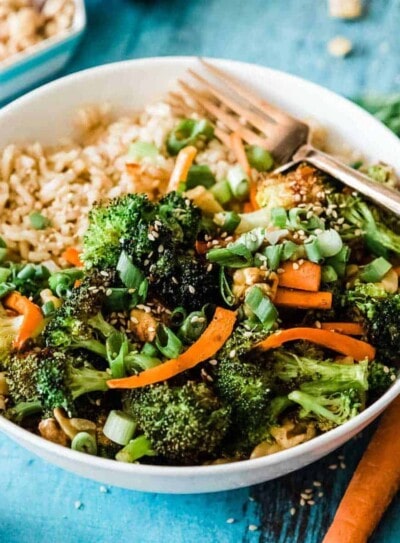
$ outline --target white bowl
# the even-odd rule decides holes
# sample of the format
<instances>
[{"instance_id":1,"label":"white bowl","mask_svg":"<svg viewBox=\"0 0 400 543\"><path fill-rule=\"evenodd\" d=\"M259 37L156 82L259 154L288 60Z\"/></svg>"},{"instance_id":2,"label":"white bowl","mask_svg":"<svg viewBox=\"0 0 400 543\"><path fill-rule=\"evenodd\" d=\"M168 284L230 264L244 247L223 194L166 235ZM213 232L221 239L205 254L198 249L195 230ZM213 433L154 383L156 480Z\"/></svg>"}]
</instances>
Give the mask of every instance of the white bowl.
<instances>
[{"instance_id":1,"label":"white bowl","mask_svg":"<svg viewBox=\"0 0 400 543\"><path fill-rule=\"evenodd\" d=\"M29 89L38 84L48 80L64 67L75 51L83 35L86 25L86 14L84 0L74 0L75 6L75 13L71 27L50 38L44 40L0 62L0 103L10 99L25 90Z\"/></svg>"},{"instance_id":2,"label":"white bowl","mask_svg":"<svg viewBox=\"0 0 400 543\"><path fill-rule=\"evenodd\" d=\"M29 450L55 464L83 476L108 484L136 490L169 493L197 493L218 491L242 487L273 479L310 464L343 444L374 420L400 392L400 381L397 381L378 401L348 423L297 447L262 458L223 465L191 467L172 467L124 464L79 453L44 440L0 417L0 430ZM74 112L82 104L110 101L122 111L140 107L164 93L177 77L182 76L188 67L198 66L195 58L160 58L131 61L103 66L68 76L28 94L0 111L0 147L8 143L36 139L49 144L68 132ZM266 97L299 117L316 119L328 129L332 146L344 143L359 150L371 160L384 160L400 171L400 141L387 129L363 110L341 97L314 84L284 73L244 63L216 60L217 64L249 84Z\"/></svg>"}]
</instances>

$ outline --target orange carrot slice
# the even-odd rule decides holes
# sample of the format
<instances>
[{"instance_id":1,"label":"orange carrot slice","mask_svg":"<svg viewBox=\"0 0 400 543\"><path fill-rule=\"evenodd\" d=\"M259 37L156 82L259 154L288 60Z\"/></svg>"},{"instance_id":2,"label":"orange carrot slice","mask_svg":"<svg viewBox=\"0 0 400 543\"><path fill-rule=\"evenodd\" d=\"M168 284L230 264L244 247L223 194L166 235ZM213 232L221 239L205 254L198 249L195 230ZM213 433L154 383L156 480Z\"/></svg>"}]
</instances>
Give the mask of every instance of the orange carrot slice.
<instances>
[{"instance_id":1,"label":"orange carrot slice","mask_svg":"<svg viewBox=\"0 0 400 543\"><path fill-rule=\"evenodd\" d=\"M83 267L83 263L80 259L80 254L76 248L70 247L63 252L61 256L70 264L71 264L76 267Z\"/></svg>"},{"instance_id":2,"label":"orange carrot slice","mask_svg":"<svg viewBox=\"0 0 400 543\"><path fill-rule=\"evenodd\" d=\"M279 287L274 300L274 304L278 306L285 307L307 309L330 309L332 305L332 293L319 291L320 292L308 292L299 290L295 290Z\"/></svg>"},{"instance_id":3,"label":"orange carrot slice","mask_svg":"<svg viewBox=\"0 0 400 543\"><path fill-rule=\"evenodd\" d=\"M197 153L196 147L192 146L187 146L182 149L178 154L176 160L175 165L170 178L168 187L166 192L170 192L179 190L185 185L188 173L190 168Z\"/></svg>"},{"instance_id":4,"label":"orange carrot slice","mask_svg":"<svg viewBox=\"0 0 400 543\"><path fill-rule=\"evenodd\" d=\"M374 435L356 470L344 495L331 525L322 543L366 543L371 535L389 504L400 488L400 441L399 437L400 429L400 398L398 396L386 410Z\"/></svg>"},{"instance_id":5,"label":"orange carrot slice","mask_svg":"<svg viewBox=\"0 0 400 543\"><path fill-rule=\"evenodd\" d=\"M14 348L21 349L27 340L36 336L40 333L44 326L45 322L43 315L39 307L17 291L13 291L4 299L3 303L6 308L14 310L17 313L24 316L21 326L13 343Z\"/></svg>"},{"instance_id":6,"label":"orange carrot slice","mask_svg":"<svg viewBox=\"0 0 400 543\"><path fill-rule=\"evenodd\" d=\"M325 322L321 324L321 328L325 330L329 330L340 333L348 335L361 336L365 334L365 330L359 323L343 322Z\"/></svg>"},{"instance_id":7,"label":"orange carrot slice","mask_svg":"<svg viewBox=\"0 0 400 543\"><path fill-rule=\"evenodd\" d=\"M157 366L127 378L111 380L107 382L109 388L129 389L141 387L169 379L191 368L215 355L232 333L236 319L236 313L232 311L217 307L213 318L201 337L184 352L175 359L171 359Z\"/></svg>"},{"instance_id":8,"label":"orange carrot slice","mask_svg":"<svg viewBox=\"0 0 400 543\"><path fill-rule=\"evenodd\" d=\"M283 273L279 274L279 286L307 291L317 292L319 290L321 282L321 266L315 263L309 261L305 261L301 264L294 262L286 262L282 264Z\"/></svg>"},{"instance_id":9,"label":"orange carrot slice","mask_svg":"<svg viewBox=\"0 0 400 543\"><path fill-rule=\"evenodd\" d=\"M353 358L359 362L365 359L372 360L375 358L375 348L368 343L328 330L304 327L297 327L278 331L256 345L255 347L260 349L267 350L279 347L286 342L297 340L306 340L317 344Z\"/></svg>"}]
</instances>

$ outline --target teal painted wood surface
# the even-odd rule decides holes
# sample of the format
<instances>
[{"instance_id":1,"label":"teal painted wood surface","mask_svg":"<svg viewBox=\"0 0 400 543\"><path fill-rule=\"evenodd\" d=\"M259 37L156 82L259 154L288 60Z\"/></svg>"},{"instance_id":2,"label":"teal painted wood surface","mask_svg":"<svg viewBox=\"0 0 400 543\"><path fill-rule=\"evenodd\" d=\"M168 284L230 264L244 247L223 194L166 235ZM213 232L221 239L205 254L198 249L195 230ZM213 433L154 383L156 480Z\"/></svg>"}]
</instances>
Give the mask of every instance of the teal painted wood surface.
<instances>
[{"instance_id":1,"label":"teal painted wood surface","mask_svg":"<svg viewBox=\"0 0 400 543\"><path fill-rule=\"evenodd\" d=\"M369 428L362 435L331 455L305 469L277 480L248 489L208 495L190 496L169 496L132 492L115 488L106 488L60 470L39 460L0 434L0 543L92 543L126 542L143 543L239 543L320 543L331 518L372 432ZM400 0L370 0L366 16L358 22L331 21L326 14L326 2L322 0L159 0L87 0L88 29L79 52L61 75L99 64L123 59L164 55L209 55L255 62L303 76L349 96L372 92L391 92L400 88L400 41L397 36L400 25ZM398 543L400 539L400 499L395 499L372 539L372 543ZM348 59L332 59L326 52L326 42L339 33L353 40L354 52ZM300 506L300 493L307 488L314 488L315 505ZM313 481L321 481L322 487L313 487Z\"/></svg>"}]
</instances>

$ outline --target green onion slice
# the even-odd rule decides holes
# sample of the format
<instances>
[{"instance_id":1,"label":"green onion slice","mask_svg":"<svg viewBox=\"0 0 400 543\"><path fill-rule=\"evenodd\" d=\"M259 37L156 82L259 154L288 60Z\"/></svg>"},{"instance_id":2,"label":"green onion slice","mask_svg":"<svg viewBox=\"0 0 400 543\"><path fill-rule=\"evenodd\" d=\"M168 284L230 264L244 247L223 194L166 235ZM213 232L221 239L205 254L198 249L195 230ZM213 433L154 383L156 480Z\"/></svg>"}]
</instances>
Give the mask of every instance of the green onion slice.
<instances>
[{"instance_id":1,"label":"green onion slice","mask_svg":"<svg viewBox=\"0 0 400 543\"><path fill-rule=\"evenodd\" d=\"M374 260L365 266L360 274L360 279L364 282L370 282L372 283L380 281L390 270L392 268L392 264L382 257L379 257Z\"/></svg>"},{"instance_id":2,"label":"green onion slice","mask_svg":"<svg viewBox=\"0 0 400 543\"><path fill-rule=\"evenodd\" d=\"M119 451L115 457L117 461L121 462L132 463L138 460L144 456L154 456L157 454L153 451L151 443L148 438L142 435L129 442L124 448Z\"/></svg>"},{"instance_id":3,"label":"green onion slice","mask_svg":"<svg viewBox=\"0 0 400 543\"><path fill-rule=\"evenodd\" d=\"M136 141L129 146L128 157L134 160L139 160L147 158L153 163L159 154L157 147L152 143L147 142L143 141Z\"/></svg>"},{"instance_id":4,"label":"green onion slice","mask_svg":"<svg viewBox=\"0 0 400 543\"><path fill-rule=\"evenodd\" d=\"M330 257L334 256L340 252L343 246L343 242L338 232L333 229L329 229L317 235L317 240L320 251L323 257Z\"/></svg>"},{"instance_id":5,"label":"green onion slice","mask_svg":"<svg viewBox=\"0 0 400 543\"><path fill-rule=\"evenodd\" d=\"M246 153L250 166L261 172L266 172L272 170L274 165L274 161L272 156L270 152L263 148L259 146L255 145L247 145L245 148Z\"/></svg>"},{"instance_id":6,"label":"green onion slice","mask_svg":"<svg viewBox=\"0 0 400 543\"><path fill-rule=\"evenodd\" d=\"M165 357L169 359L173 359L177 357L181 352L183 348L182 342L176 335L173 331L163 324L161 324L157 327L155 343L158 349Z\"/></svg>"},{"instance_id":7,"label":"green onion slice","mask_svg":"<svg viewBox=\"0 0 400 543\"><path fill-rule=\"evenodd\" d=\"M245 298L245 313L250 317L255 317L263 324L264 328L270 329L275 323L278 316L278 312L268 296L265 295L259 287L255 286L250 289Z\"/></svg>"},{"instance_id":8,"label":"green onion slice","mask_svg":"<svg viewBox=\"0 0 400 543\"><path fill-rule=\"evenodd\" d=\"M50 220L42 215L42 214L36 211L32 212L29 216L30 223L32 227L33 228L37 230L42 230L50 226Z\"/></svg>"},{"instance_id":9,"label":"green onion slice","mask_svg":"<svg viewBox=\"0 0 400 543\"><path fill-rule=\"evenodd\" d=\"M72 441L71 445L71 449L77 451L92 455L97 455L97 444L96 440L94 436L86 432L81 432L76 435Z\"/></svg>"},{"instance_id":10,"label":"green onion slice","mask_svg":"<svg viewBox=\"0 0 400 543\"><path fill-rule=\"evenodd\" d=\"M190 167L186 181L186 190L192 189L198 186L203 186L207 189L210 189L216 183L216 179L209 166L205 165L197 165L197 164Z\"/></svg>"},{"instance_id":11,"label":"green onion slice","mask_svg":"<svg viewBox=\"0 0 400 543\"><path fill-rule=\"evenodd\" d=\"M123 446L128 444L134 435L137 425L133 418L124 412L117 410L112 410L109 414L103 429L104 435L113 442Z\"/></svg>"}]
</instances>

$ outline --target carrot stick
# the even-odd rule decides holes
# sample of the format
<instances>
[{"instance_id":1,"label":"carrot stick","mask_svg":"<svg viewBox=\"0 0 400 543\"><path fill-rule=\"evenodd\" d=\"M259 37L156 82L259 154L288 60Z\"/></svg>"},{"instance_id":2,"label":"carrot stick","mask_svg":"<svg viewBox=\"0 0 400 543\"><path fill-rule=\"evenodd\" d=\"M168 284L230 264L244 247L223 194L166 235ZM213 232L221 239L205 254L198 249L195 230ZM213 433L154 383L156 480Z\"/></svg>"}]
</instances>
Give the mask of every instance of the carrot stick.
<instances>
[{"instance_id":1,"label":"carrot stick","mask_svg":"<svg viewBox=\"0 0 400 543\"><path fill-rule=\"evenodd\" d=\"M230 136L230 141L232 149L235 155L237 160L250 180L251 182L252 177L252 173L251 169L245 150L241 136L238 132L233 132Z\"/></svg>"},{"instance_id":2,"label":"carrot stick","mask_svg":"<svg viewBox=\"0 0 400 543\"><path fill-rule=\"evenodd\" d=\"M255 210L251 201L247 201L249 202L245 202L243 208L243 213L250 213L254 211Z\"/></svg>"},{"instance_id":3,"label":"carrot stick","mask_svg":"<svg viewBox=\"0 0 400 543\"><path fill-rule=\"evenodd\" d=\"M70 264L71 264L76 267L83 267L83 263L80 259L80 255L77 249L73 247L68 247L62 254L61 256Z\"/></svg>"},{"instance_id":4,"label":"carrot stick","mask_svg":"<svg viewBox=\"0 0 400 543\"><path fill-rule=\"evenodd\" d=\"M337 511L333 521L322 543L366 543L392 499L400 488L400 441L399 437L400 429L400 397L397 397L385 412L376 431L371 440L366 451L356 469Z\"/></svg>"},{"instance_id":5,"label":"carrot stick","mask_svg":"<svg viewBox=\"0 0 400 543\"><path fill-rule=\"evenodd\" d=\"M252 211L259 209L259 206L256 199L257 190L257 186L252 177L252 172L245 150L241 136L238 132L233 132L230 136L231 147L239 163L245 172L248 177L250 184L250 202L252 207Z\"/></svg>"},{"instance_id":6,"label":"carrot stick","mask_svg":"<svg viewBox=\"0 0 400 543\"><path fill-rule=\"evenodd\" d=\"M107 382L109 388L131 389L141 387L166 380L197 365L202 362L215 355L218 350L222 347L231 334L236 320L236 313L217 306L213 319L199 339L194 343L183 353L175 359L168 360L160 365L144 371L137 375L126 378L111 380Z\"/></svg>"},{"instance_id":7,"label":"carrot stick","mask_svg":"<svg viewBox=\"0 0 400 543\"><path fill-rule=\"evenodd\" d=\"M299 308L304 309L330 309L332 305L332 294L329 292L309 292L284 288L278 288L276 295L273 301L275 305L283 307Z\"/></svg>"},{"instance_id":8,"label":"carrot stick","mask_svg":"<svg viewBox=\"0 0 400 543\"><path fill-rule=\"evenodd\" d=\"M176 191L181 189L181 187L185 185L188 173L190 168L197 153L197 149L193 146L187 146L182 149L178 154L173 171L172 172L167 190L167 192Z\"/></svg>"},{"instance_id":9,"label":"carrot stick","mask_svg":"<svg viewBox=\"0 0 400 543\"><path fill-rule=\"evenodd\" d=\"M300 327L277 331L254 347L266 350L279 347L284 343L288 341L301 340L305 340L309 341L351 357L358 361L366 359L373 360L375 356L375 348L368 343L328 330L324 330L315 328Z\"/></svg>"},{"instance_id":10,"label":"carrot stick","mask_svg":"<svg viewBox=\"0 0 400 543\"><path fill-rule=\"evenodd\" d=\"M321 266L315 263L309 261L305 261L301 264L294 262L286 262L282 264L283 273L279 274L279 286L308 291L316 292L319 290L321 281Z\"/></svg>"},{"instance_id":11,"label":"carrot stick","mask_svg":"<svg viewBox=\"0 0 400 543\"><path fill-rule=\"evenodd\" d=\"M5 298L3 302L5 307L13 310L17 313L24 316L21 326L13 343L13 346L17 349L21 349L26 341L30 338L36 337L41 331L45 322L43 315L39 307L30 301L27 297L23 296L18 292L14 291Z\"/></svg>"},{"instance_id":12,"label":"carrot stick","mask_svg":"<svg viewBox=\"0 0 400 543\"><path fill-rule=\"evenodd\" d=\"M325 322L321 324L321 328L325 330L329 330L340 333L344 334L349 335L361 336L365 334L365 330L361 325L357 323L343 322Z\"/></svg>"}]
</instances>

